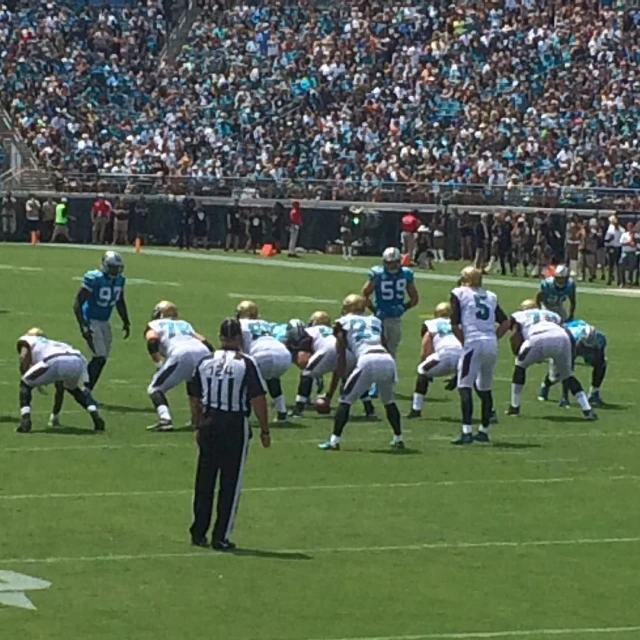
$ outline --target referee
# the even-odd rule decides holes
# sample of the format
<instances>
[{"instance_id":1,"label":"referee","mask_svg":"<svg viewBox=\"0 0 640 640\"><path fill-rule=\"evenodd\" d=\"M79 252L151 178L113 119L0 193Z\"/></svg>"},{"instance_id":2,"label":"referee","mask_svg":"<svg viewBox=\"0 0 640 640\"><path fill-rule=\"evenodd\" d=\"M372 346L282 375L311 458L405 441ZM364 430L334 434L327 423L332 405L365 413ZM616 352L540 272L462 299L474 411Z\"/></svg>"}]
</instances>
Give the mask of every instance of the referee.
<instances>
[{"instance_id":1,"label":"referee","mask_svg":"<svg viewBox=\"0 0 640 640\"><path fill-rule=\"evenodd\" d=\"M211 524L215 482L219 473L220 478L216 520L213 529L211 545L217 551L231 551L236 547L229 539L232 531L240 497L243 473L251 435L248 420L252 407L260 424L262 446L270 447L270 438L266 397L266 385L253 359L241 352L242 332L240 322L234 318L228 318L222 322L220 329L221 348L206 356L197 367L191 387L191 393L201 398L201 414L199 418L196 435L199 451L194 500L194 519L190 529L192 544L199 546L207 546L207 533Z\"/></svg>"}]
</instances>

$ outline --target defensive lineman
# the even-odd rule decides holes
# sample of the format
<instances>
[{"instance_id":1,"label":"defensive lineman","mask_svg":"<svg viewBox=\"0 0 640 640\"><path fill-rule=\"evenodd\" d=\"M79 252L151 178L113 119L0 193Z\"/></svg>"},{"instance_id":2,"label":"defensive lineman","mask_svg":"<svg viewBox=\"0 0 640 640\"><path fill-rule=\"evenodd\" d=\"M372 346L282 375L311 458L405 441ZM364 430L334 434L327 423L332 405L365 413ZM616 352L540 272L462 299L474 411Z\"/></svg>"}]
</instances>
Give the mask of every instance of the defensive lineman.
<instances>
[{"instance_id":1,"label":"defensive lineman","mask_svg":"<svg viewBox=\"0 0 640 640\"><path fill-rule=\"evenodd\" d=\"M395 360L402 335L401 326L401 319L405 312L418 304L419 298L414 281L414 274L412 270L401 266L401 253L396 247L388 247L383 253L383 266L373 266L369 273L368 281L363 288L362 293L366 301L367 307L373 311L376 317L381 320L388 351Z\"/></svg>"},{"instance_id":2,"label":"defensive lineman","mask_svg":"<svg viewBox=\"0 0 640 640\"><path fill-rule=\"evenodd\" d=\"M21 433L28 433L32 430L31 410L32 390L51 384L55 384L55 396L53 409L49 421L49 427L56 427L60 425L59 417L62 407L65 389L79 404L90 413L95 431L104 431L105 424L84 385L87 379L87 363L81 352L67 344L47 339L40 328L32 328L18 339L17 346L19 357L20 372L22 376L20 386L20 405L21 421L17 431Z\"/></svg>"},{"instance_id":3,"label":"defensive lineman","mask_svg":"<svg viewBox=\"0 0 640 640\"><path fill-rule=\"evenodd\" d=\"M422 347L421 362L418 368L418 372L411 410L407 417L409 419L421 417L421 412L424 400L430 381L436 377L450 376L456 372L458 363L462 355L462 346L452 330L450 317L451 311L451 305L445 301L436 306L434 313L434 319L425 321L422 327Z\"/></svg>"},{"instance_id":4,"label":"defensive lineman","mask_svg":"<svg viewBox=\"0 0 640 640\"><path fill-rule=\"evenodd\" d=\"M292 356L286 346L277 340L272 333L272 324L260 319L257 305L252 301L243 301L236 307L236 316L242 326L243 351L254 358L262 375L266 382L269 393L274 402L277 414L277 421L286 422L288 418L286 402L284 397L280 380L292 364Z\"/></svg>"},{"instance_id":5,"label":"defensive lineman","mask_svg":"<svg viewBox=\"0 0 640 640\"><path fill-rule=\"evenodd\" d=\"M202 359L210 353L211 346L204 337L196 332L190 323L180 319L177 306L169 301L161 301L154 308L151 322L146 326L145 337L148 351L157 369L148 388L148 394L158 414L158 422L146 428L149 430L165 432L174 430L166 393L186 381L191 411L191 425L195 426L199 410L200 397L190 387L195 370Z\"/></svg>"},{"instance_id":6,"label":"defensive lineman","mask_svg":"<svg viewBox=\"0 0 640 640\"><path fill-rule=\"evenodd\" d=\"M576 288L575 281L570 277L569 268L565 265L558 265L555 269L554 275L546 278L541 282L540 289L536 298L537 307L551 311L559 315L563 323L571 320L574 318L576 307ZM565 305L568 299L570 308L568 314Z\"/></svg>"},{"instance_id":7,"label":"defensive lineman","mask_svg":"<svg viewBox=\"0 0 640 640\"><path fill-rule=\"evenodd\" d=\"M512 350L516 357L511 390L511 404L507 412L508 415L520 415L520 397L525 384L526 370L531 365L550 361L550 381L562 381L575 397L582 410L585 417L590 420L597 419L579 382L574 376L573 365L573 348L571 335L561 326L559 315L553 312L539 310L535 301L526 299L521 306L521 310L511 316Z\"/></svg>"},{"instance_id":8,"label":"defensive lineman","mask_svg":"<svg viewBox=\"0 0 640 640\"><path fill-rule=\"evenodd\" d=\"M101 270L91 270L84 275L81 287L76 296L73 309L82 335L94 356L88 366L89 379L87 385L89 389L93 390L107 361L110 351L112 339L111 327L109 322L114 306L123 322L124 339L130 336L130 323L124 295L125 279L122 274L124 270L124 264L119 254L108 250L102 260Z\"/></svg>"},{"instance_id":9,"label":"defensive lineman","mask_svg":"<svg viewBox=\"0 0 640 640\"><path fill-rule=\"evenodd\" d=\"M509 329L509 321L499 305L496 294L482 288L482 271L473 267L467 267L461 271L460 285L451 292L451 324L453 332L463 346L462 356L458 363L458 375L457 386L460 394L462 415L462 435L452 443L465 446L475 441L489 442L488 434L493 405L492 386L497 358L497 342ZM482 417L478 433L474 436L472 432L473 399L472 392L474 385L481 399Z\"/></svg>"},{"instance_id":10,"label":"defensive lineman","mask_svg":"<svg viewBox=\"0 0 640 640\"><path fill-rule=\"evenodd\" d=\"M401 427L401 417L394 399L397 376L395 361L385 347L381 320L374 316L366 316L366 300L362 295L350 294L343 302L343 316L336 322L334 331L338 355L338 365L325 400L329 403L339 383L344 377L347 359L347 350L354 354L356 361L356 367L346 381L334 419L334 428L330 439L320 444L319 448L323 450L339 450L342 432L348 421L351 405L365 394L372 385L376 383L381 401L385 407L386 415L394 434L391 444L395 449L404 449Z\"/></svg>"}]
</instances>

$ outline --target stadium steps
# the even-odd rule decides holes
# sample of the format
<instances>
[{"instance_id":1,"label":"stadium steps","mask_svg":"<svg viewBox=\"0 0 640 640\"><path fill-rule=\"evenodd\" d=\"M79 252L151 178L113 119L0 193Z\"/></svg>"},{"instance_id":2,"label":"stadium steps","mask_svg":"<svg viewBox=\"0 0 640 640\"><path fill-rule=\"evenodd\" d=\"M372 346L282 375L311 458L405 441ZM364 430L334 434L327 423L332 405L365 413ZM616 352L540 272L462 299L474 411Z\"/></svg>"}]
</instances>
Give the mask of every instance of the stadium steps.
<instances>
[{"instance_id":1,"label":"stadium steps","mask_svg":"<svg viewBox=\"0 0 640 640\"><path fill-rule=\"evenodd\" d=\"M175 25L172 29L167 42L161 55L162 59L175 59L181 51L183 46L187 42L189 33L194 22L200 14L201 10L196 0L184 0L182 7L174 9L177 15L174 15Z\"/></svg>"}]
</instances>

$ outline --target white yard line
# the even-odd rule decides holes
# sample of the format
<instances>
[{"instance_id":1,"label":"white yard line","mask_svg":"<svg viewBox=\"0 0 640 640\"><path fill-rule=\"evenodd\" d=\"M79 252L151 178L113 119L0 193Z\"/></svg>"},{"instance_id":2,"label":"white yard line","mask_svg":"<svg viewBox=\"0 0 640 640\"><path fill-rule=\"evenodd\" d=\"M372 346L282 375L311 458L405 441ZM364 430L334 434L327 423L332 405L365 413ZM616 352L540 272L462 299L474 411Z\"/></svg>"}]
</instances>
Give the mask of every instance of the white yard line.
<instances>
[{"instance_id":1,"label":"white yard line","mask_svg":"<svg viewBox=\"0 0 640 640\"><path fill-rule=\"evenodd\" d=\"M247 256L232 256L224 254L219 254L180 253L163 249L145 248L142 255L228 263L242 264L265 267L282 267L307 270L365 275L369 273L369 268L353 267L342 264L328 264L309 262L305 262L304 259L296 261L277 258L255 258ZM618 297L640 297L640 290L594 287L580 287L580 294L613 296ZM505 280L488 277L484 277L485 284L495 287L539 289L539 283L520 280ZM418 280L438 281L452 283L458 279L455 275L427 273L416 271L415 276ZM104 247L88 245L53 245L48 244L37 246L49 249L80 249L92 251L104 251ZM117 250L122 253L134 254L133 247L120 246ZM376 262L377 258L371 257L372 263Z\"/></svg>"},{"instance_id":2,"label":"white yard line","mask_svg":"<svg viewBox=\"0 0 640 640\"><path fill-rule=\"evenodd\" d=\"M547 636L573 636L603 634L617 634L632 633L640 631L640 626L621 626L617 627L594 627L572 628L556 628L521 630L462 632L432 633L412 635L374 636L347 637L330 639L326 638L313 640L457 640L490 639Z\"/></svg>"},{"instance_id":3,"label":"white yard line","mask_svg":"<svg viewBox=\"0 0 640 640\"><path fill-rule=\"evenodd\" d=\"M636 481L640 480L640 476L636 475L603 476L577 476L542 478L478 479L437 481L424 481L401 483L337 484L333 485L301 485L258 487L246 487L242 492L261 493L302 492L335 491L379 489L399 489L429 487L450 487L483 485L484 486L565 484L583 482L603 483L607 482ZM65 493L11 494L0 494L0 502L46 499L115 498L188 495L192 493L192 489L169 489L167 490L118 491Z\"/></svg>"},{"instance_id":4,"label":"white yard line","mask_svg":"<svg viewBox=\"0 0 640 640\"><path fill-rule=\"evenodd\" d=\"M340 302L336 299L329 299L317 298L306 296L289 295L283 294L273 294L243 293L228 293L227 297L235 299L263 300L281 302L295 302L305 304L332 304Z\"/></svg>"},{"instance_id":5,"label":"white yard line","mask_svg":"<svg viewBox=\"0 0 640 640\"><path fill-rule=\"evenodd\" d=\"M635 544L640 543L640 537L585 538L580 538L553 540L506 540L471 542L448 542L418 543L401 545L347 547L339 547L264 549L268 553L287 555L314 554L320 555L400 552L405 551L457 550L497 548L514 549L545 547L591 546L604 545ZM206 558L220 559L222 555L200 550L201 551L133 554L108 554L88 556L69 556L30 558L0 558L0 566L11 564L51 564L97 562L127 562L138 560L197 558L201 561Z\"/></svg>"}]
</instances>

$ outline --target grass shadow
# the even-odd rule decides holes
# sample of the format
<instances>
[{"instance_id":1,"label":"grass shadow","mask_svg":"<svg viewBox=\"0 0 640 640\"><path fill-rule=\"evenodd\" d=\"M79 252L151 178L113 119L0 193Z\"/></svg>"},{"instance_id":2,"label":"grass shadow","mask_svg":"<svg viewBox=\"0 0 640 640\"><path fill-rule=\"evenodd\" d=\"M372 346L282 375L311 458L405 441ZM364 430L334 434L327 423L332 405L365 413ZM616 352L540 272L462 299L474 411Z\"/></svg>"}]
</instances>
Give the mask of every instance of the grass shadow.
<instances>
[{"instance_id":1,"label":"grass shadow","mask_svg":"<svg viewBox=\"0 0 640 640\"><path fill-rule=\"evenodd\" d=\"M517 450L528 449L534 449L543 448L543 444L533 443L518 443L512 442L505 441L501 442L492 442L490 447L497 449Z\"/></svg>"},{"instance_id":2,"label":"grass shadow","mask_svg":"<svg viewBox=\"0 0 640 640\"><path fill-rule=\"evenodd\" d=\"M81 428L69 426L70 427L65 427L47 428L39 430L33 430L33 433L39 433L57 435L67 435L90 436L100 435L100 432L97 432L91 428Z\"/></svg>"},{"instance_id":3,"label":"grass shadow","mask_svg":"<svg viewBox=\"0 0 640 640\"><path fill-rule=\"evenodd\" d=\"M0 415L0 424L7 424L14 423L18 424L20 420L18 419L20 418L13 415Z\"/></svg>"},{"instance_id":4,"label":"grass shadow","mask_svg":"<svg viewBox=\"0 0 640 640\"><path fill-rule=\"evenodd\" d=\"M121 405L109 404L102 404L101 407L111 412L118 413L142 413L155 414L156 410L152 407L133 407Z\"/></svg>"},{"instance_id":5,"label":"grass shadow","mask_svg":"<svg viewBox=\"0 0 640 640\"><path fill-rule=\"evenodd\" d=\"M228 555L268 559L287 560L296 560L294 561L305 560L309 561L313 559L312 557L304 553L298 552L285 552L244 548L239 548L227 553Z\"/></svg>"},{"instance_id":6,"label":"grass shadow","mask_svg":"<svg viewBox=\"0 0 640 640\"><path fill-rule=\"evenodd\" d=\"M568 423L585 423L586 421L584 417L576 415L567 415L563 416L559 415L551 415L549 416L543 416L537 419L555 423L565 424Z\"/></svg>"},{"instance_id":7,"label":"grass shadow","mask_svg":"<svg viewBox=\"0 0 640 640\"><path fill-rule=\"evenodd\" d=\"M596 408L599 412L600 410L609 411L619 411L628 410L631 404L622 404L610 403L606 403Z\"/></svg>"},{"instance_id":8,"label":"grass shadow","mask_svg":"<svg viewBox=\"0 0 640 640\"><path fill-rule=\"evenodd\" d=\"M402 450L394 449L374 449L367 451L370 453L384 455L404 456L413 455L421 455L423 451L419 450L408 447Z\"/></svg>"}]
</instances>

